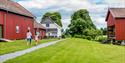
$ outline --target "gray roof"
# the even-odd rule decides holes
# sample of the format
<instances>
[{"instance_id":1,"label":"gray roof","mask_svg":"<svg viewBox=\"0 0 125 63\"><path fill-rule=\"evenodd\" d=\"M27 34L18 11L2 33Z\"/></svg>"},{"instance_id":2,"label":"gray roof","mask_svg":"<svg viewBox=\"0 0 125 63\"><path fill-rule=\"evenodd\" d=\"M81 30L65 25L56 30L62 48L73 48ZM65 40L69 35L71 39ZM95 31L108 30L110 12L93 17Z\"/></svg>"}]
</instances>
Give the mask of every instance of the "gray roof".
<instances>
[{"instance_id":1,"label":"gray roof","mask_svg":"<svg viewBox=\"0 0 125 63\"><path fill-rule=\"evenodd\" d=\"M47 17L41 21L41 24L45 24L54 23L54 21L49 17Z\"/></svg>"},{"instance_id":2,"label":"gray roof","mask_svg":"<svg viewBox=\"0 0 125 63\"><path fill-rule=\"evenodd\" d=\"M35 21L34 22L34 28L37 28L46 29L42 24Z\"/></svg>"},{"instance_id":3,"label":"gray roof","mask_svg":"<svg viewBox=\"0 0 125 63\"><path fill-rule=\"evenodd\" d=\"M0 9L4 10L18 14L31 17L35 17L35 16L23 7L19 4L10 0L0 0Z\"/></svg>"},{"instance_id":4,"label":"gray roof","mask_svg":"<svg viewBox=\"0 0 125 63\"><path fill-rule=\"evenodd\" d=\"M125 18L125 8L110 8L109 10L113 16L113 17L118 18Z\"/></svg>"}]
</instances>

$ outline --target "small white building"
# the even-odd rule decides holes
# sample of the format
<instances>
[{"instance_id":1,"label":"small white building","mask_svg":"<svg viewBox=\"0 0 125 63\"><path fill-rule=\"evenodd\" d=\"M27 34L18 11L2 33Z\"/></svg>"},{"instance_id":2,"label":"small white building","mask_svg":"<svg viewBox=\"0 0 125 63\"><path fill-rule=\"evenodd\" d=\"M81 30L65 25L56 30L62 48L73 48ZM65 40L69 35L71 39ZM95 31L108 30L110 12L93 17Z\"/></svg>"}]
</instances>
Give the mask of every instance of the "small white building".
<instances>
[{"instance_id":1,"label":"small white building","mask_svg":"<svg viewBox=\"0 0 125 63\"><path fill-rule=\"evenodd\" d=\"M46 27L46 36L49 37L59 37L57 38L61 37L62 33L62 27L57 24L50 18L44 18L46 19L42 20L41 24L45 27Z\"/></svg>"}]
</instances>

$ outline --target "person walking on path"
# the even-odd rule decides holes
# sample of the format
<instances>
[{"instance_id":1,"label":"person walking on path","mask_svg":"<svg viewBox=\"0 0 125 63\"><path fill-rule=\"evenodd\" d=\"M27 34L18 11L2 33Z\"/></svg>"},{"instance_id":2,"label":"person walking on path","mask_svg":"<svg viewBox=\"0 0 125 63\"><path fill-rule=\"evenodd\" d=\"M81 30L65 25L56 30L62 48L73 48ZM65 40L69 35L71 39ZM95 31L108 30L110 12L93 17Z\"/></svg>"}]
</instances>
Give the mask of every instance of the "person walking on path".
<instances>
[{"instance_id":1,"label":"person walking on path","mask_svg":"<svg viewBox=\"0 0 125 63\"><path fill-rule=\"evenodd\" d=\"M36 32L35 36L35 40L37 46L39 42L39 32Z\"/></svg>"},{"instance_id":2,"label":"person walking on path","mask_svg":"<svg viewBox=\"0 0 125 63\"><path fill-rule=\"evenodd\" d=\"M27 45L31 44L29 45L31 45L32 39L32 32L31 34L30 30L28 30L26 36L27 34L26 40L27 38Z\"/></svg>"}]
</instances>

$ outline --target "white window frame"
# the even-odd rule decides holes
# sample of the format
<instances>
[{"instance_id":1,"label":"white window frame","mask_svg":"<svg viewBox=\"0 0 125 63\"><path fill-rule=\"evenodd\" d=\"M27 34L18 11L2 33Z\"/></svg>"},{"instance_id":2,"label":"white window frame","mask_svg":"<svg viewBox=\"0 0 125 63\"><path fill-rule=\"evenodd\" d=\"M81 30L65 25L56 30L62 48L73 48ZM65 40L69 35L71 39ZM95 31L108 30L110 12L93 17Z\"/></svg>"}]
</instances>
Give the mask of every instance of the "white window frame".
<instances>
[{"instance_id":1,"label":"white window frame","mask_svg":"<svg viewBox=\"0 0 125 63\"><path fill-rule=\"evenodd\" d=\"M16 26L16 33L19 33L20 31L20 27L18 26Z\"/></svg>"}]
</instances>

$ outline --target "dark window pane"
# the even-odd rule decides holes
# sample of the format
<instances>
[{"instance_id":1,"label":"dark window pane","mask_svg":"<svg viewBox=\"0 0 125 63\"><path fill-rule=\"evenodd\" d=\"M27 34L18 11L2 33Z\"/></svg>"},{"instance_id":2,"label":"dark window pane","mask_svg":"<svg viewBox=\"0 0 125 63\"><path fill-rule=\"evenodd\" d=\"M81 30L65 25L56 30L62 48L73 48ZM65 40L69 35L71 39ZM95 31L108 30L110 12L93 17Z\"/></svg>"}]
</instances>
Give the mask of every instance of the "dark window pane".
<instances>
[{"instance_id":1,"label":"dark window pane","mask_svg":"<svg viewBox=\"0 0 125 63\"><path fill-rule=\"evenodd\" d=\"M46 24L46 27L49 27L49 24Z\"/></svg>"}]
</instances>

